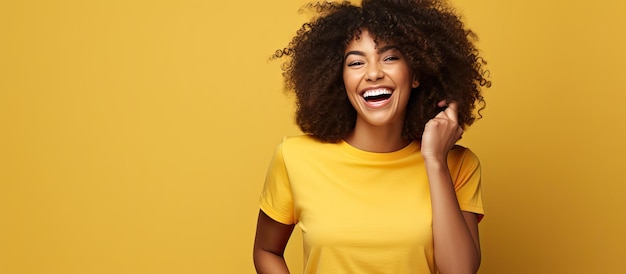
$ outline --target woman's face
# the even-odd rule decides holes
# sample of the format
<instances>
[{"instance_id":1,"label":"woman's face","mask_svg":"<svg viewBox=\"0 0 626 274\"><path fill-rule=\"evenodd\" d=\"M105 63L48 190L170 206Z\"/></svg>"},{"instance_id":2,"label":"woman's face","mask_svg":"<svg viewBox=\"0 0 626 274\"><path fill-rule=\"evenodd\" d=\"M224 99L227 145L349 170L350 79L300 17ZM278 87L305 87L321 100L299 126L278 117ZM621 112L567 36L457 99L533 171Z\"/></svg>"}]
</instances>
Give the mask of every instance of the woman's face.
<instances>
[{"instance_id":1,"label":"woman's face","mask_svg":"<svg viewBox=\"0 0 626 274\"><path fill-rule=\"evenodd\" d=\"M405 59L401 52L391 44L379 43L377 46L367 30L362 30L359 39L353 39L346 48L344 57L343 78L348 98L358 114L357 119L357 127L364 123L374 126L383 126L397 124L403 125L405 112L412 88L419 87L419 83L415 80Z\"/></svg>"}]
</instances>

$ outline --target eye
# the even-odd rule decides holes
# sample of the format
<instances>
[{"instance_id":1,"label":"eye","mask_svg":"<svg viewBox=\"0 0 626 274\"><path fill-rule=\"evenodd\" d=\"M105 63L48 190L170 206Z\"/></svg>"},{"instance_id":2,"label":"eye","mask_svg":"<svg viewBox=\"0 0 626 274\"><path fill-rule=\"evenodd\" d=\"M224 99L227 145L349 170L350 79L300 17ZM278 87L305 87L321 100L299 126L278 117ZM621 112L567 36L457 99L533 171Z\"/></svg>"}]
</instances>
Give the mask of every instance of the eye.
<instances>
[{"instance_id":1,"label":"eye","mask_svg":"<svg viewBox=\"0 0 626 274\"><path fill-rule=\"evenodd\" d=\"M365 64L361 61L353 61L349 63L346 65L349 67L359 66Z\"/></svg>"},{"instance_id":2,"label":"eye","mask_svg":"<svg viewBox=\"0 0 626 274\"><path fill-rule=\"evenodd\" d=\"M400 60L400 57L396 56L391 55L393 56L388 56L383 59L383 61L393 61Z\"/></svg>"}]
</instances>

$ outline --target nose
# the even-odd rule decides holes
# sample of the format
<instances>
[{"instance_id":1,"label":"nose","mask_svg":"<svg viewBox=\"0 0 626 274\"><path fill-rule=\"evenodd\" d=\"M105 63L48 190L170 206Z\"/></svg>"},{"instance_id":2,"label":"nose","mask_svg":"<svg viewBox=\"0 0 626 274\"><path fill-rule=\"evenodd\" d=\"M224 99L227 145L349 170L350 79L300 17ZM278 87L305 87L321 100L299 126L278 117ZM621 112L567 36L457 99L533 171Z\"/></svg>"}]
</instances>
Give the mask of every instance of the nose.
<instances>
[{"instance_id":1,"label":"nose","mask_svg":"<svg viewBox=\"0 0 626 274\"><path fill-rule=\"evenodd\" d=\"M369 64L368 69L366 73L366 80L373 81L383 78L384 75L381 66L378 62L373 62Z\"/></svg>"}]
</instances>

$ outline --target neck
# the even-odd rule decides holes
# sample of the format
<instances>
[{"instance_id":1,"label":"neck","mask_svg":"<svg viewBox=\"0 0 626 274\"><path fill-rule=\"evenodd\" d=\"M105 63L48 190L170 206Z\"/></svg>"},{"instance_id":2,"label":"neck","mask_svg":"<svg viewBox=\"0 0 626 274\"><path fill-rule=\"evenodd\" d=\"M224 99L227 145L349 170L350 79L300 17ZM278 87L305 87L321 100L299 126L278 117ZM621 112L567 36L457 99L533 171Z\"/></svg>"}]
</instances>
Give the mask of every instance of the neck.
<instances>
[{"instance_id":1,"label":"neck","mask_svg":"<svg viewBox=\"0 0 626 274\"><path fill-rule=\"evenodd\" d=\"M402 130L402 125L397 126L386 126L380 127L371 125L363 126L357 120L357 124L354 129L345 139L345 141L354 147L365 151L382 153L387 152L391 152L399 150L407 146L412 141L402 138L401 134Z\"/></svg>"}]
</instances>

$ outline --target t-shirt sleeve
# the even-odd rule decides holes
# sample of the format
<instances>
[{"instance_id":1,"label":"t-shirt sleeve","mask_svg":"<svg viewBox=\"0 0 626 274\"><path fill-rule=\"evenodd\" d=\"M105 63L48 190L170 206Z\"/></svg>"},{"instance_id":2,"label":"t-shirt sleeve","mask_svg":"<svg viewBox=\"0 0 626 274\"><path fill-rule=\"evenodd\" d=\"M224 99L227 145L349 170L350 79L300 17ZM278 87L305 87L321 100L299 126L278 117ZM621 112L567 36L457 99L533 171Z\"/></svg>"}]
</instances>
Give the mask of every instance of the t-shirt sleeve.
<instances>
[{"instance_id":1,"label":"t-shirt sleeve","mask_svg":"<svg viewBox=\"0 0 626 274\"><path fill-rule=\"evenodd\" d=\"M464 148L456 148L451 151L457 153L458 159L455 164L451 165L451 174L454 181L456 194L461 210L478 214L479 221L484 217L484 210L482 197L481 180L481 166L478 158L471 150Z\"/></svg>"},{"instance_id":2,"label":"t-shirt sleeve","mask_svg":"<svg viewBox=\"0 0 626 274\"><path fill-rule=\"evenodd\" d=\"M260 198L260 209L275 221L285 224L295 224L293 198L290 183L283 156L283 144L281 143L277 148L270 163L268 170L267 170L265 182Z\"/></svg>"}]
</instances>

